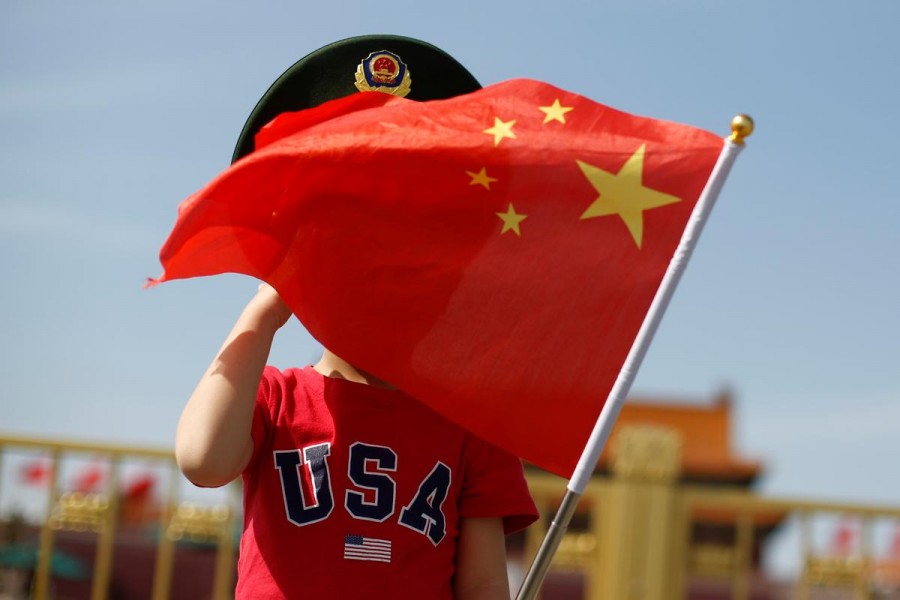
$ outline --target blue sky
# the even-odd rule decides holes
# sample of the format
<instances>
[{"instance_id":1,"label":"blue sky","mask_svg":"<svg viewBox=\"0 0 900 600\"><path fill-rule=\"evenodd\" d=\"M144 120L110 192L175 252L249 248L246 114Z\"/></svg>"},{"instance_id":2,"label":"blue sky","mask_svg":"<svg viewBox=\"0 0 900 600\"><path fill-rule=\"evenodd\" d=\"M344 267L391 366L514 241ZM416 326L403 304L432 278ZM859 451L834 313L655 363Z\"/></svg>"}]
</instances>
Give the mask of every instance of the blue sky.
<instances>
[{"instance_id":1,"label":"blue sky","mask_svg":"<svg viewBox=\"0 0 900 600\"><path fill-rule=\"evenodd\" d=\"M257 283L236 275L176 282L143 291L143 279L160 274L157 251L171 228L178 203L227 166L239 130L258 98L281 72L304 54L337 38L386 31L426 39L453 54L485 85L517 76L540 79L629 112L678 121L726 134L731 117L741 111L753 115L758 127L741 154L635 383L634 392L705 402L725 386L736 394L736 450L767 465L762 490L776 494L900 504L900 472L895 459L900 407L900 285L898 281L898 162L893 121L900 99L896 70L900 5L894 2L651 0L587 3L564 0L542 5L485 1L434 5L404 0L389 4L209 1L181 3L165 0L141 7L126 3L5 3L0 12L0 325L0 432L169 446L181 406ZM317 345L294 322L278 338L271 361L281 367L316 359Z\"/></svg>"}]
</instances>

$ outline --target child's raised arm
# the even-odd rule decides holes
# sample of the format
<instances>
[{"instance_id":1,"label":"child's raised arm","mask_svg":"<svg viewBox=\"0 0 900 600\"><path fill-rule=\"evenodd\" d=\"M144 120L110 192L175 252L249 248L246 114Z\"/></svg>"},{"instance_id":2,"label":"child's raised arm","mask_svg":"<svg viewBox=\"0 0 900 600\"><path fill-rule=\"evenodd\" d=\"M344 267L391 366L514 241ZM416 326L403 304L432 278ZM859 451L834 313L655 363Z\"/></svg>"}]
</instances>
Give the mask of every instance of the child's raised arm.
<instances>
[{"instance_id":1,"label":"child's raised arm","mask_svg":"<svg viewBox=\"0 0 900 600\"><path fill-rule=\"evenodd\" d=\"M263 284L245 308L222 347L193 392L182 413L176 432L175 453L178 465L187 478L196 485L206 487L218 487L228 483L240 474L250 459L252 452L251 427L255 400L261 376L269 354L275 333L290 317L291 312L270 285Z\"/></svg>"}]
</instances>

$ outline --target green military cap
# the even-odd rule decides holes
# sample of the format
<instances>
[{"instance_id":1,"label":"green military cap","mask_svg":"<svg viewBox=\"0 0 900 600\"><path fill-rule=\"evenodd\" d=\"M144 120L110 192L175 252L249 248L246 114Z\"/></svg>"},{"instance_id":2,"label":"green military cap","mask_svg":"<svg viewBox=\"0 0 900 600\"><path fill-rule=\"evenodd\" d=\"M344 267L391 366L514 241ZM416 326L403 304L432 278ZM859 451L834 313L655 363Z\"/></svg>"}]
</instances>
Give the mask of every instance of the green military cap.
<instances>
[{"instance_id":1,"label":"green military cap","mask_svg":"<svg viewBox=\"0 0 900 600\"><path fill-rule=\"evenodd\" d=\"M337 41L312 52L296 62L273 83L255 106L241 132L232 159L232 163L253 151L255 134L279 114L313 107L327 101L362 91L380 91L420 101L448 98L480 89L480 84L459 62L442 50L428 43L413 38L391 35L367 35Z\"/></svg>"}]
</instances>

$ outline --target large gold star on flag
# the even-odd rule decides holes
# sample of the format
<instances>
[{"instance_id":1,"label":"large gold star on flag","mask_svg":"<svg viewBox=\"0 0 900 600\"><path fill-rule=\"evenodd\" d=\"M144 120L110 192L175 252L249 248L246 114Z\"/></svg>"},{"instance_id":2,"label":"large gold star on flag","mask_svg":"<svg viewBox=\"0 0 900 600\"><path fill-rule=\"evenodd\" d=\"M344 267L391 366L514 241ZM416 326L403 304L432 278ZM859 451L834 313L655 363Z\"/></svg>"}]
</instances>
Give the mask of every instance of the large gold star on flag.
<instances>
[{"instance_id":1,"label":"large gold star on flag","mask_svg":"<svg viewBox=\"0 0 900 600\"><path fill-rule=\"evenodd\" d=\"M618 215L625 224L638 247L641 248L643 233L643 211L653 209L681 201L681 198L645 187L642 183L642 179L645 151L645 145L641 145L617 173L611 173L581 161L576 161L587 179L599 194L599 195L580 217L580 220L611 215Z\"/></svg>"}]
</instances>

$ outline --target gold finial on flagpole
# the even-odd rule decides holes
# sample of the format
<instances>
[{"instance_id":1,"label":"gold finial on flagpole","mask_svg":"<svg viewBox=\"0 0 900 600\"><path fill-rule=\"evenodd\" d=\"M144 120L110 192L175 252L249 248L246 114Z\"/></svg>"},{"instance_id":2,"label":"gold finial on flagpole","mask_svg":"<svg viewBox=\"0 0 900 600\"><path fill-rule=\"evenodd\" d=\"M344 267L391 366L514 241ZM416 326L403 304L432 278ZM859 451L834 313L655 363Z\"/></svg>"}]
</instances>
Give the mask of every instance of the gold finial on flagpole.
<instances>
[{"instance_id":1,"label":"gold finial on flagpole","mask_svg":"<svg viewBox=\"0 0 900 600\"><path fill-rule=\"evenodd\" d=\"M731 125L732 133L729 140L737 144L743 144L745 138L751 135L754 129L754 123L752 119L749 115L739 114L732 119Z\"/></svg>"}]
</instances>

